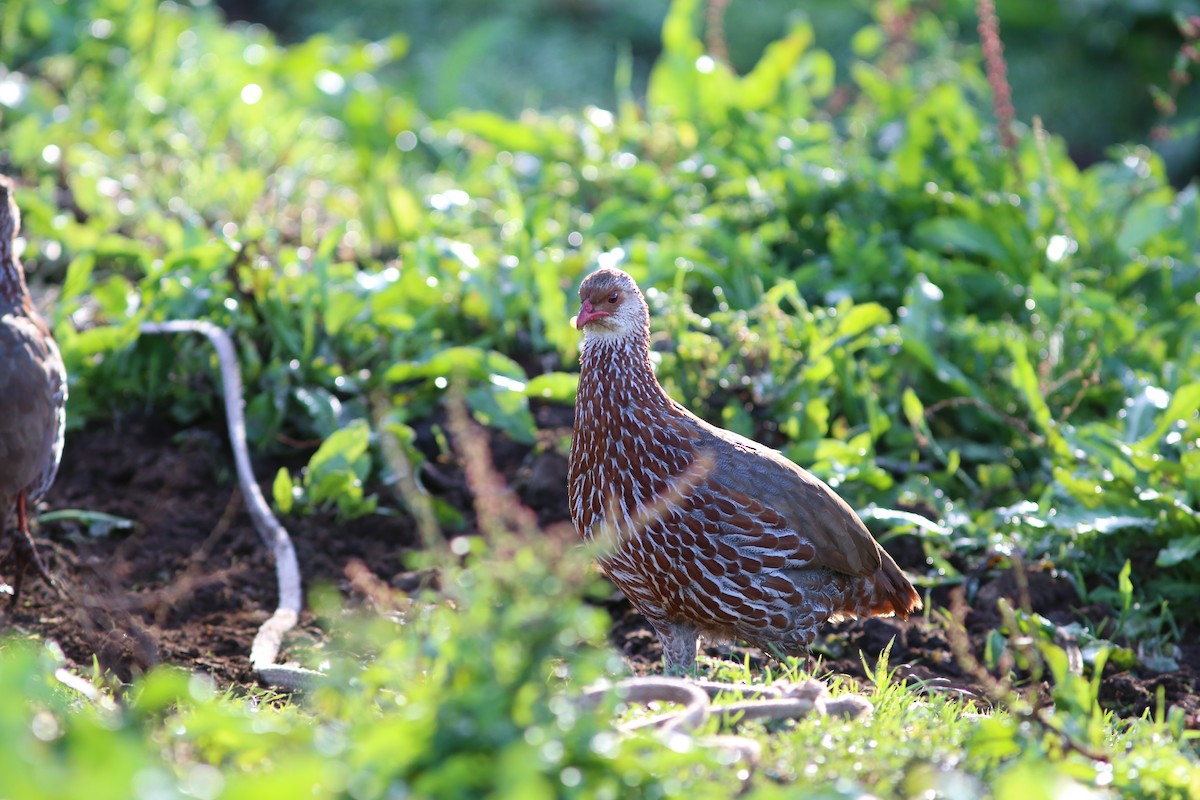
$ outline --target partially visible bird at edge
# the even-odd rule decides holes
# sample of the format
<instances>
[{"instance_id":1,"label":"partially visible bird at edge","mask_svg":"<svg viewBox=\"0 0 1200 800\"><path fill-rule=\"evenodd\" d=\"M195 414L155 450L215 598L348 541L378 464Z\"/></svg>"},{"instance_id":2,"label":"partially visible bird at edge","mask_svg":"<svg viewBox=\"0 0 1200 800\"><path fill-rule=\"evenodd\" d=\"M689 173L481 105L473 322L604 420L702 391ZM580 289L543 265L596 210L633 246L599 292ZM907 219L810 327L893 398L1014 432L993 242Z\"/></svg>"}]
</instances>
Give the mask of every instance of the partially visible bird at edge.
<instances>
[{"instance_id":1,"label":"partially visible bird at edge","mask_svg":"<svg viewBox=\"0 0 1200 800\"><path fill-rule=\"evenodd\" d=\"M12 603L19 598L26 570L31 566L49 586L57 588L35 548L29 529L29 518L35 506L54 482L63 450L67 380L64 364L51 332L32 304L22 265L14 249L21 222L11 180L0 175L0 543L9 538L8 546L0 545L0 570L12 564ZM8 537L10 520L16 524Z\"/></svg>"},{"instance_id":2,"label":"partially visible bird at edge","mask_svg":"<svg viewBox=\"0 0 1200 800\"><path fill-rule=\"evenodd\" d=\"M569 503L574 526L585 540L598 540L598 565L653 627L661 641L665 671L678 674L693 669L699 636L717 640L740 639L777 657L806 655L821 625L830 620L891 615L906 618L923 606L911 582L851 509L826 483L770 448L704 421L670 398L655 377L650 358L649 309L635 281L620 269L604 268L591 273L582 283L576 327L583 331L579 388L568 472Z\"/></svg>"}]
</instances>

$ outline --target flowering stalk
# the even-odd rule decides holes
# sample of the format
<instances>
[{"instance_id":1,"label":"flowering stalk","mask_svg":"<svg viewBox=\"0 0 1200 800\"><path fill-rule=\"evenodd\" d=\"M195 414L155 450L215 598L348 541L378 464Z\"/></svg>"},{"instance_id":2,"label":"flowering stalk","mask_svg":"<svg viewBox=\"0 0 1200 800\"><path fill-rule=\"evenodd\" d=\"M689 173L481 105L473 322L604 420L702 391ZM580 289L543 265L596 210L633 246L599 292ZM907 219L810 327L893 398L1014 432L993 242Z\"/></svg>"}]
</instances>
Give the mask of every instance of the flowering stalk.
<instances>
[{"instance_id":1,"label":"flowering stalk","mask_svg":"<svg viewBox=\"0 0 1200 800\"><path fill-rule=\"evenodd\" d=\"M985 62L988 82L992 90L994 111L1001 143L1014 159L1017 140L1013 127L1015 111L1012 101L1011 90L1007 77L1007 69L995 6L994 0L977 0L978 29Z\"/></svg>"}]
</instances>

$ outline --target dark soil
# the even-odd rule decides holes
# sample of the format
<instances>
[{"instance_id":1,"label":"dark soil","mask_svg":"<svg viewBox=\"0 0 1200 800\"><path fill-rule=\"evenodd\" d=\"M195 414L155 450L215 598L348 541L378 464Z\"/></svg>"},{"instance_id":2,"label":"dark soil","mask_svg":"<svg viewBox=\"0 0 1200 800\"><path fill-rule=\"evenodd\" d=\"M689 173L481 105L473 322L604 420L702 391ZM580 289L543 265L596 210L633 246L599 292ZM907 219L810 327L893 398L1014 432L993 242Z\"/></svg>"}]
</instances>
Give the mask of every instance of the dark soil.
<instances>
[{"instance_id":1,"label":"dark soil","mask_svg":"<svg viewBox=\"0 0 1200 800\"><path fill-rule=\"evenodd\" d=\"M124 682L156 663L170 663L211 674L219 684L253 684L247 653L257 628L275 608L275 570L243 506L221 425L183 430L161 421L123 419L69 434L61 472L44 505L50 510L77 509L105 512L135 521L134 528L94 535L75 522L50 522L37 532L38 549L67 594L59 596L31 575L16 606L0 600L0 630L57 641L70 664L89 672L94 654L100 666ZM959 590L941 586L933 591L934 614L905 621L878 619L832 624L815 649L820 670L865 678L864 661L873 666L881 651L891 643L890 665L931 691L958 692L989 702L976 672L953 653L951 627L937 620ZM320 515L284 519L295 545L306 585L331 584L355 600L345 566L357 558L391 586L409 589L417 580L405 565L405 554L419 546L413 523L405 516L372 516L348 522ZM1058 624L1103 618L1106 609L1080 609L1074 585L1050 572L1029 570L1023 582L1014 570L981 568L969 571L970 606L961 605L965 626L959 639L981 660L987 635L1000 624L998 598L1029 606ZM492 436L492 456L500 472L545 526L566 524L566 461L557 444L571 427L571 410L547 405L536 410L543 436L533 448ZM1106 668L1100 695L1104 706L1126 716L1156 709L1158 691L1164 691L1167 704L1183 707L1190 727L1200 727L1200 644L1185 635L1180 670L1169 673ZM644 621L615 590L605 605L615 620L612 639L636 673L660 670L660 646ZM436 455L435 440L428 429L419 432L417 444L432 457L423 478L429 489L460 508L470 506L466 485L458 466ZM903 568L919 575L926 566L921 544L909 536L890 539L887 547ZM297 449L293 456L255 464L265 494L280 465L298 471L312 451ZM767 664L761 652L734 644L707 646L707 655ZM323 638L310 615L304 614L297 637Z\"/></svg>"}]
</instances>

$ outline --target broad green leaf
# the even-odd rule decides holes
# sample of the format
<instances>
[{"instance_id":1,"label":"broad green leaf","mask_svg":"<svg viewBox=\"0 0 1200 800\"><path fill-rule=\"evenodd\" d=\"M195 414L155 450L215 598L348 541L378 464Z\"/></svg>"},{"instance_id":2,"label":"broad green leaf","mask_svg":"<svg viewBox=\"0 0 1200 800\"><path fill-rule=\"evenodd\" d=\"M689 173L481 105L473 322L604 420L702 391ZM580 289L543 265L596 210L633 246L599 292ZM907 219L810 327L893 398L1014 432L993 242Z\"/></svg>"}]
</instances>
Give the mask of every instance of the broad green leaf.
<instances>
[{"instance_id":1,"label":"broad green leaf","mask_svg":"<svg viewBox=\"0 0 1200 800\"><path fill-rule=\"evenodd\" d=\"M327 333L332 336L337 336L349 322L360 316L365 309L366 305L360 298L347 292L340 292L331 295L326 299L323 311L323 319Z\"/></svg>"},{"instance_id":2,"label":"broad green leaf","mask_svg":"<svg viewBox=\"0 0 1200 800\"><path fill-rule=\"evenodd\" d=\"M1000 239L990 230L975 222L961 218L949 217L938 217L918 222L913 231L914 240L922 247L940 252L959 253L984 257L998 264L1006 264L1009 258L1007 251Z\"/></svg>"},{"instance_id":3,"label":"broad green leaf","mask_svg":"<svg viewBox=\"0 0 1200 800\"><path fill-rule=\"evenodd\" d=\"M308 414L316 433L324 437L332 436L337 430L342 421L343 415L343 407L341 402L332 392L319 386L308 387L298 386L292 390L292 394L295 399Z\"/></svg>"},{"instance_id":4,"label":"broad green leaf","mask_svg":"<svg viewBox=\"0 0 1200 800\"><path fill-rule=\"evenodd\" d=\"M462 379L471 383L490 379L489 375L498 375L524 383L526 377L523 368L509 357L494 351L488 351L478 347L461 346L444 349L422 360L397 364L388 369L385 374L386 381L397 383L422 378Z\"/></svg>"},{"instance_id":5,"label":"broad green leaf","mask_svg":"<svg viewBox=\"0 0 1200 800\"><path fill-rule=\"evenodd\" d=\"M1137 443L1139 448L1148 448L1154 446L1167 432L1171 426L1180 420L1187 419L1195 415L1200 409L1200 380L1184 385L1174 392L1168 405L1159 417L1154 429Z\"/></svg>"},{"instance_id":6,"label":"broad green leaf","mask_svg":"<svg viewBox=\"0 0 1200 800\"><path fill-rule=\"evenodd\" d=\"M864 519L874 519L885 521L909 524L940 536L948 536L952 534L952 530L919 514L897 509L876 507L872 506L857 513Z\"/></svg>"},{"instance_id":7,"label":"broad green leaf","mask_svg":"<svg viewBox=\"0 0 1200 800\"><path fill-rule=\"evenodd\" d=\"M566 135L559 127L544 119L528 122L513 121L491 111L454 111L449 117L450 122L462 130L472 133L494 144L501 149L551 155L559 149L569 146L570 142Z\"/></svg>"},{"instance_id":8,"label":"broad green leaf","mask_svg":"<svg viewBox=\"0 0 1200 800\"><path fill-rule=\"evenodd\" d=\"M1173 567L1183 563L1188 562L1200 555L1200 534L1175 539L1166 547L1160 550L1156 559L1156 565L1160 567Z\"/></svg>"},{"instance_id":9,"label":"broad green leaf","mask_svg":"<svg viewBox=\"0 0 1200 800\"><path fill-rule=\"evenodd\" d=\"M536 425L529 407L524 384L515 384L508 379L494 376L499 381L480 386L473 386L466 391L466 400L476 419L483 425L501 430L518 442L532 445L536 434Z\"/></svg>"},{"instance_id":10,"label":"broad green leaf","mask_svg":"<svg viewBox=\"0 0 1200 800\"><path fill-rule=\"evenodd\" d=\"M1129 442L1144 441L1148 435L1153 429L1154 419L1158 411L1166 407L1168 400L1168 393L1156 386L1142 386L1140 390L1127 402L1124 410L1125 424L1125 430L1124 441Z\"/></svg>"},{"instance_id":11,"label":"broad green leaf","mask_svg":"<svg viewBox=\"0 0 1200 800\"><path fill-rule=\"evenodd\" d=\"M305 478L306 483L316 477L332 471L354 470L359 461L367 453L370 437L370 428L365 420L359 419L351 422L325 439L309 461Z\"/></svg>"},{"instance_id":12,"label":"broad green leaf","mask_svg":"<svg viewBox=\"0 0 1200 800\"><path fill-rule=\"evenodd\" d=\"M408 190L400 186L389 187L387 196L389 213L398 233L403 237L413 237L419 233L423 219L423 211L418 201Z\"/></svg>"},{"instance_id":13,"label":"broad green leaf","mask_svg":"<svg viewBox=\"0 0 1200 800\"><path fill-rule=\"evenodd\" d=\"M92 296L98 303L101 311L109 320L116 321L124 320L130 309L130 301L140 296L129 281L122 275L111 275L92 288Z\"/></svg>"},{"instance_id":14,"label":"broad green leaf","mask_svg":"<svg viewBox=\"0 0 1200 800\"><path fill-rule=\"evenodd\" d=\"M59 336L59 343L63 350L64 358L93 356L104 353L114 352L131 344L137 337L136 329L125 326L104 326L86 329L68 338Z\"/></svg>"},{"instance_id":15,"label":"broad green leaf","mask_svg":"<svg viewBox=\"0 0 1200 800\"><path fill-rule=\"evenodd\" d=\"M698 76L696 63L704 54L704 49L695 32L695 18L698 4L697 0L672 0L662 26L662 52L651 69L646 95L648 110L686 120L695 119L698 101Z\"/></svg>"},{"instance_id":16,"label":"broad green leaf","mask_svg":"<svg viewBox=\"0 0 1200 800\"><path fill-rule=\"evenodd\" d=\"M801 56L812 43L813 35L811 26L806 23L799 23L786 36L769 44L752 71L739 81L738 90L740 107L747 110L760 110L775 101L786 78L796 65Z\"/></svg>"},{"instance_id":17,"label":"broad green leaf","mask_svg":"<svg viewBox=\"0 0 1200 800\"><path fill-rule=\"evenodd\" d=\"M60 305L67 305L66 301L72 300L84 294L91 282L95 260L94 253L83 253L73 259L68 266L60 301Z\"/></svg>"},{"instance_id":18,"label":"broad green leaf","mask_svg":"<svg viewBox=\"0 0 1200 800\"><path fill-rule=\"evenodd\" d=\"M528 381L525 387L525 394L530 398L538 398L565 404L574 404L577 394L579 377L577 373L552 372L536 376Z\"/></svg>"},{"instance_id":19,"label":"broad green leaf","mask_svg":"<svg viewBox=\"0 0 1200 800\"><path fill-rule=\"evenodd\" d=\"M975 730L968 743L968 750L972 757L997 761L1015 756L1020 753L1022 746L1017 737L1017 721L992 717L984 717L976 721Z\"/></svg>"},{"instance_id":20,"label":"broad green leaf","mask_svg":"<svg viewBox=\"0 0 1200 800\"><path fill-rule=\"evenodd\" d=\"M902 349L911 355L932 375L940 382L967 396L982 398L985 393L954 364L943 356L934 352L925 342L913 337L905 337L902 342Z\"/></svg>"},{"instance_id":21,"label":"broad green leaf","mask_svg":"<svg viewBox=\"0 0 1200 800\"><path fill-rule=\"evenodd\" d=\"M882 305L875 303L864 303L853 306L844 314L839 315L836 335L840 338L852 338L862 334L878 326L890 323L891 315Z\"/></svg>"},{"instance_id":22,"label":"broad green leaf","mask_svg":"<svg viewBox=\"0 0 1200 800\"><path fill-rule=\"evenodd\" d=\"M1117 247L1123 252L1140 249L1147 246L1153 238L1163 233L1173 226L1172 217L1175 213L1169 197L1156 194L1141 199L1133 205L1124 220L1117 238Z\"/></svg>"},{"instance_id":23,"label":"broad green leaf","mask_svg":"<svg viewBox=\"0 0 1200 800\"><path fill-rule=\"evenodd\" d=\"M1129 513L1121 513L1113 509L1102 508L1090 509L1077 506L1056 509L1056 513L1045 518L1054 527L1061 530L1068 530L1081 533L1094 532L1105 534L1127 529L1154 530L1158 524L1157 518Z\"/></svg>"}]
</instances>

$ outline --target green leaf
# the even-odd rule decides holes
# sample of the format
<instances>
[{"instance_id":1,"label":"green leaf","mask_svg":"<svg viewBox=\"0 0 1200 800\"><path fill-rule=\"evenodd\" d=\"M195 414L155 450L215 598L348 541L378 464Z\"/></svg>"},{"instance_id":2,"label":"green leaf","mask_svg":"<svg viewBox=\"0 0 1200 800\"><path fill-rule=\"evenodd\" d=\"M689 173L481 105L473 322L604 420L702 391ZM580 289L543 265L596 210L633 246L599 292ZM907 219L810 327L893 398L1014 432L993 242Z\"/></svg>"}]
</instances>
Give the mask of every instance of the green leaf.
<instances>
[{"instance_id":1,"label":"green leaf","mask_svg":"<svg viewBox=\"0 0 1200 800\"><path fill-rule=\"evenodd\" d=\"M1175 539L1166 547L1160 550L1156 559L1156 565L1162 567L1173 567L1190 561L1200 554L1200 534Z\"/></svg>"},{"instance_id":2,"label":"green leaf","mask_svg":"<svg viewBox=\"0 0 1200 800\"><path fill-rule=\"evenodd\" d=\"M499 429L516 441L527 444L533 444L536 434L536 425L529 407L524 384L517 384L500 376L493 376L494 380L483 386L474 386L466 391L466 400L476 419L483 425Z\"/></svg>"},{"instance_id":3,"label":"green leaf","mask_svg":"<svg viewBox=\"0 0 1200 800\"><path fill-rule=\"evenodd\" d=\"M369 454L370 429L366 421L359 418L330 435L312 456L304 473L303 486L305 499L315 505L335 504L343 517L351 517L372 512L376 506L373 499L364 499L363 485L372 464Z\"/></svg>"},{"instance_id":4,"label":"green leaf","mask_svg":"<svg viewBox=\"0 0 1200 800\"><path fill-rule=\"evenodd\" d=\"M72 300L84 294L91 283L95 260L94 253L84 253L75 257L68 266L63 286L60 304L67 305L66 301Z\"/></svg>"},{"instance_id":5,"label":"green leaf","mask_svg":"<svg viewBox=\"0 0 1200 800\"><path fill-rule=\"evenodd\" d=\"M294 500L294 485L289 472L286 467L281 467L275 477L272 488L272 494L277 509L283 514L290 514L293 508Z\"/></svg>"},{"instance_id":6,"label":"green leaf","mask_svg":"<svg viewBox=\"0 0 1200 800\"><path fill-rule=\"evenodd\" d=\"M851 307L846 313L839 316L836 332L838 338L851 339L882 325L886 325L891 322L891 315L885 307L877 303L863 303Z\"/></svg>"},{"instance_id":7,"label":"green leaf","mask_svg":"<svg viewBox=\"0 0 1200 800\"><path fill-rule=\"evenodd\" d=\"M86 528L89 536L98 538L107 536L114 530L131 530L135 528L135 522L130 519L98 511L75 509L57 509L57 510L37 515L36 519L42 525L58 522L71 521L81 525Z\"/></svg>"},{"instance_id":8,"label":"green leaf","mask_svg":"<svg viewBox=\"0 0 1200 800\"><path fill-rule=\"evenodd\" d=\"M104 326L86 329L70 337L59 336L59 343L63 351L64 358L69 361L117 351L129 346L137 339L136 327L124 326Z\"/></svg>"},{"instance_id":9,"label":"green leaf","mask_svg":"<svg viewBox=\"0 0 1200 800\"><path fill-rule=\"evenodd\" d=\"M578 373L551 372L539 375L529 380L525 387L526 397L542 399L565 404L574 404L577 394L579 377Z\"/></svg>"},{"instance_id":10,"label":"green leaf","mask_svg":"<svg viewBox=\"0 0 1200 800\"><path fill-rule=\"evenodd\" d=\"M1145 440L1153 429L1154 419L1158 411L1166 405L1167 399L1167 393L1159 387L1146 385L1142 387L1126 404L1125 413L1125 434L1124 438L1126 442L1135 442L1139 440Z\"/></svg>"},{"instance_id":11,"label":"green leaf","mask_svg":"<svg viewBox=\"0 0 1200 800\"><path fill-rule=\"evenodd\" d=\"M120 275L111 275L92 289L92 295L99 305L100 309L108 319L119 321L125 319L129 310L130 298L138 296L130 282L124 277Z\"/></svg>"},{"instance_id":12,"label":"green leaf","mask_svg":"<svg viewBox=\"0 0 1200 800\"><path fill-rule=\"evenodd\" d=\"M1056 684L1061 684L1070 678L1069 661L1067 654L1063 648L1046 642L1040 642L1040 650L1050 669Z\"/></svg>"},{"instance_id":13,"label":"green leaf","mask_svg":"<svg viewBox=\"0 0 1200 800\"><path fill-rule=\"evenodd\" d=\"M392 221L401 237L410 238L416 236L420 231L422 226L424 213L419 203L412 193L400 185L388 188L387 195L387 206Z\"/></svg>"},{"instance_id":14,"label":"green leaf","mask_svg":"<svg viewBox=\"0 0 1200 800\"><path fill-rule=\"evenodd\" d=\"M1048 444L1053 448L1060 458L1070 459L1070 449L1059 430L1042 393L1035 369L1029 358L1027 349L1022 342L1011 340L1008 349L1013 360L1012 377L1013 386L1020 392L1030 410L1038 428L1045 434Z\"/></svg>"},{"instance_id":15,"label":"green leaf","mask_svg":"<svg viewBox=\"0 0 1200 800\"><path fill-rule=\"evenodd\" d=\"M523 368L509 357L495 351L488 351L478 347L460 346L446 348L421 360L396 364L386 371L385 380L398 384L410 380L439 378L464 380L470 382L488 380L493 374L524 383L526 376Z\"/></svg>"},{"instance_id":16,"label":"green leaf","mask_svg":"<svg viewBox=\"0 0 1200 800\"><path fill-rule=\"evenodd\" d=\"M704 47L694 32L698 0L672 0L662 26L662 52L651 69L646 95L648 108L655 112L682 119L694 119L698 101L698 77L696 62L704 53Z\"/></svg>"},{"instance_id":17,"label":"green leaf","mask_svg":"<svg viewBox=\"0 0 1200 800\"><path fill-rule=\"evenodd\" d=\"M568 147L570 143L565 133L555 125L540 119L529 123L510 120L498 114L487 111L464 111L453 112L449 118L454 126L483 138L501 149L537 153L552 153L559 149Z\"/></svg>"},{"instance_id":18,"label":"green leaf","mask_svg":"<svg viewBox=\"0 0 1200 800\"><path fill-rule=\"evenodd\" d=\"M1017 721L995 717L982 717L976 721L975 730L968 742L968 750L972 757L996 762L1015 756L1021 752L1022 746L1017 739Z\"/></svg>"},{"instance_id":19,"label":"green leaf","mask_svg":"<svg viewBox=\"0 0 1200 800\"><path fill-rule=\"evenodd\" d=\"M1140 249L1148 245L1153 238L1160 235L1172 227L1173 206L1168 197L1153 195L1141 199L1133 205L1123 222L1115 244L1122 253Z\"/></svg>"},{"instance_id":20,"label":"green leaf","mask_svg":"<svg viewBox=\"0 0 1200 800\"><path fill-rule=\"evenodd\" d=\"M864 519L877 519L883 521L906 523L917 527L940 536L948 536L952 533L951 529L943 526L921 515L897 509L874 507L870 507L858 512L859 516Z\"/></svg>"},{"instance_id":21,"label":"green leaf","mask_svg":"<svg viewBox=\"0 0 1200 800\"><path fill-rule=\"evenodd\" d=\"M563 360L574 359L576 354L579 340L579 334L570 323L571 315L559 272L544 266L533 271L537 290L537 309L540 316L545 338L553 345Z\"/></svg>"},{"instance_id":22,"label":"green leaf","mask_svg":"<svg viewBox=\"0 0 1200 800\"><path fill-rule=\"evenodd\" d=\"M1167 407L1159 417L1154 429L1137 443L1140 448L1148 448L1156 444L1167 432L1171 426L1180 420L1188 419L1200 411L1200 380L1184 385L1175 391Z\"/></svg>"},{"instance_id":23,"label":"green leaf","mask_svg":"<svg viewBox=\"0 0 1200 800\"><path fill-rule=\"evenodd\" d=\"M1132 605L1132 601L1134 588L1131 579L1131 562L1127 559L1119 573L1118 578L1118 591L1122 601L1122 612L1127 613Z\"/></svg>"},{"instance_id":24,"label":"green leaf","mask_svg":"<svg viewBox=\"0 0 1200 800\"><path fill-rule=\"evenodd\" d=\"M975 222L960 218L948 217L937 217L919 222L913 229L913 237L919 246L933 251L979 256L1000 264L1006 264L1009 259L1008 252L999 238L990 230Z\"/></svg>"},{"instance_id":25,"label":"green leaf","mask_svg":"<svg viewBox=\"0 0 1200 800\"><path fill-rule=\"evenodd\" d=\"M344 409L342 403L332 392L319 386L308 387L298 386L292 390L293 397L308 414L316 433L321 436L328 437L334 434L343 420Z\"/></svg>"},{"instance_id":26,"label":"green leaf","mask_svg":"<svg viewBox=\"0 0 1200 800\"><path fill-rule=\"evenodd\" d=\"M747 110L759 110L774 102L778 96L785 79L795 66L805 51L812 44L813 34L811 26L806 23L799 23L783 38L770 43L751 72L741 79L738 86L740 107Z\"/></svg>"},{"instance_id":27,"label":"green leaf","mask_svg":"<svg viewBox=\"0 0 1200 800\"><path fill-rule=\"evenodd\" d=\"M1108 508L1086 508L1075 505L1056 509L1056 513L1045 518L1055 529L1068 530L1078 533L1096 532L1102 534L1107 534L1128 529L1154 530L1158 524L1157 517L1126 513ZM1087 494L1094 494L1094 484L1086 483L1084 489Z\"/></svg>"},{"instance_id":28,"label":"green leaf","mask_svg":"<svg viewBox=\"0 0 1200 800\"><path fill-rule=\"evenodd\" d=\"M308 467L309 472L319 474L330 470L341 469L352 465L367 452L371 432L366 421L359 419L353 421L328 437L309 460Z\"/></svg>"},{"instance_id":29,"label":"green leaf","mask_svg":"<svg viewBox=\"0 0 1200 800\"><path fill-rule=\"evenodd\" d=\"M914 390L910 387L906 387L902 396L902 404L905 415L910 424L921 427L924 423L924 407Z\"/></svg>"},{"instance_id":30,"label":"green leaf","mask_svg":"<svg viewBox=\"0 0 1200 800\"><path fill-rule=\"evenodd\" d=\"M356 318L364 311L366 304L362 299L346 292L339 292L326 297L323 315L326 332L332 336L337 336L348 323Z\"/></svg>"}]
</instances>

